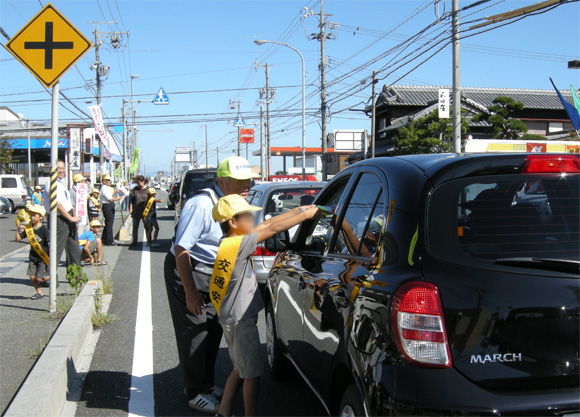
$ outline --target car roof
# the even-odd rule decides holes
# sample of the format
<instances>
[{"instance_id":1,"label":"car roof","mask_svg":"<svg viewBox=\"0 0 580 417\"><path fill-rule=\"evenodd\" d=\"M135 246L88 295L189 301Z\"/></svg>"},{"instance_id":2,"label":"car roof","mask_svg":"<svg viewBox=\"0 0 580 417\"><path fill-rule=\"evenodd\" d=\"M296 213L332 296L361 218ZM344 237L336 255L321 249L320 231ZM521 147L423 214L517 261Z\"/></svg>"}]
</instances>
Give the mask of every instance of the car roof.
<instances>
[{"instance_id":1,"label":"car roof","mask_svg":"<svg viewBox=\"0 0 580 417\"><path fill-rule=\"evenodd\" d=\"M264 192L274 189L279 189L302 188L312 188L317 187L323 188L326 184L326 182L318 181L290 181L286 182L270 182L258 184L252 187L251 190L259 191Z\"/></svg>"}]
</instances>

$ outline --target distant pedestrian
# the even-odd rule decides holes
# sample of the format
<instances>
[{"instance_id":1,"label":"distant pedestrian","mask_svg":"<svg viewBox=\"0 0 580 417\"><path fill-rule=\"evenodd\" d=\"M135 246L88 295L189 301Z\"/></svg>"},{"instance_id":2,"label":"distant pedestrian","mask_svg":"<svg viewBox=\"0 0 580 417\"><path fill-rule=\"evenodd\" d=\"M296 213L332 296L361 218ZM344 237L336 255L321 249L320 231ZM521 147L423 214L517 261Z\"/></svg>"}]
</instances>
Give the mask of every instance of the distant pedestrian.
<instances>
[{"instance_id":1,"label":"distant pedestrian","mask_svg":"<svg viewBox=\"0 0 580 417\"><path fill-rule=\"evenodd\" d=\"M162 199L156 199L156 192L155 188L148 188L148 200L145 207L142 217L146 228L146 237L148 245L154 247L160 246L157 241L158 236L159 232L159 225L157 221L156 206L156 202L162 202ZM153 239L152 241L152 234L154 228Z\"/></svg>"},{"instance_id":2,"label":"distant pedestrian","mask_svg":"<svg viewBox=\"0 0 580 417\"><path fill-rule=\"evenodd\" d=\"M15 239L18 241L27 238L31 246L29 254L29 264L27 274L36 292L30 299L36 300L43 297L40 287L48 287L49 275L48 277L49 253L49 240L50 236L48 228L42 224L42 218L46 215L46 211L43 206L36 205L30 207L28 211L30 218L30 222L27 226L19 225L17 230Z\"/></svg>"},{"instance_id":3,"label":"distant pedestrian","mask_svg":"<svg viewBox=\"0 0 580 417\"><path fill-rule=\"evenodd\" d=\"M101 212L100 193L99 189L94 188L91 193L88 199L88 203L87 205L88 209L89 221L93 220L98 219Z\"/></svg>"},{"instance_id":4,"label":"distant pedestrian","mask_svg":"<svg viewBox=\"0 0 580 417\"><path fill-rule=\"evenodd\" d=\"M129 211L133 221L132 234L132 242L129 246L136 246L138 242L139 224L142 219L144 209L148 199L148 189L147 185L148 181L143 175L137 175L133 180L137 185L132 190L130 194ZM146 228L145 222L143 227Z\"/></svg>"},{"instance_id":5,"label":"distant pedestrian","mask_svg":"<svg viewBox=\"0 0 580 417\"><path fill-rule=\"evenodd\" d=\"M130 192L126 180L122 180L118 188L120 193L122 194L120 203L121 205L121 209L124 210L128 210L129 204L129 196Z\"/></svg>"},{"instance_id":6,"label":"distant pedestrian","mask_svg":"<svg viewBox=\"0 0 580 417\"><path fill-rule=\"evenodd\" d=\"M100 238L101 223L97 220L92 220L89 225L90 226L90 230L84 233L79 236L79 249L81 252L81 260L90 263L90 265L107 265L107 262L102 260L102 242ZM95 253L97 258L95 263Z\"/></svg>"},{"instance_id":7,"label":"distant pedestrian","mask_svg":"<svg viewBox=\"0 0 580 417\"><path fill-rule=\"evenodd\" d=\"M223 332L209 295L209 284L220 240L223 235L218 222L212 218L212 210L219 198L225 195L238 194L246 199L250 189L253 176L249 162L241 157L229 157L222 161L217 170L217 185L201 190L185 203L178 222L173 244L165 259L164 272L168 299L174 327L181 370L185 386L185 392L190 407L208 413L216 413L220 404L219 400L224 392L214 383L214 370L219 347Z\"/></svg>"},{"instance_id":8,"label":"distant pedestrian","mask_svg":"<svg viewBox=\"0 0 580 417\"><path fill-rule=\"evenodd\" d=\"M64 178L66 173L65 163L60 159L57 163L56 197L57 209L57 256L56 258L57 266L64 250L66 253L66 266L73 265L81 266L80 258L78 248L78 237L77 226L81 219L76 214L73 206L71 194L66 187ZM43 190L43 195L45 207L50 204L50 182L47 182Z\"/></svg>"},{"instance_id":9,"label":"distant pedestrian","mask_svg":"<svg viewBox=\"0 0 580 417\"><path fill-rule=\"evenodd\" d=\"M112 180L109 174L105 174L101 179L102 184L100 192L100 199L104 220L103 243L106 246L115 246L113 228L115 216L115 202L121 198L115 194L117 193L111 185Z\"/></svg>"},{"instance_id":10,"label":"distant pedestrian","mask_svg":"<svg viewBox=\"0 0 580 417\"><path fill-rule=\"evenodd\" d=\"M42 195L42 191L43 187L40 185L35 185L35 190L32 196L32 204L35 205L39 205L43 206L44 202Z\"/></svg>"}]
</instances>

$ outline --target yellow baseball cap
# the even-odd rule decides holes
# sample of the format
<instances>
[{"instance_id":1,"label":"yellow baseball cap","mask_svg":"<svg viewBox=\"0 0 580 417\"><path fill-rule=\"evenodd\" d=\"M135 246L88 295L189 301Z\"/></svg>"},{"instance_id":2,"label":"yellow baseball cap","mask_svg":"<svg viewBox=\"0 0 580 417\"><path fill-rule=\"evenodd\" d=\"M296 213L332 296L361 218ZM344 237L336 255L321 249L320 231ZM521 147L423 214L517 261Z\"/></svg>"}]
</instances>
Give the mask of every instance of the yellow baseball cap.
<instances>
[{"instance_id":1,"label":"yellow baseball cap","mask_svg":"<svg viewBox=\"0 0 580 417\"><path fill-rule=\"evenodd\" d=\"M46 215L46 211L44 207L39 205L34 205L26 209L30 213L37 213L44 217Z\"/></svg>"},{"instance_id":2,"label":"yellow baseball cap","mask_svg":"<svg viewBox=\"0 0 580 417\"><path fill-rule=\"evenodd\" d=\"M244 158L236 156L232 156L223 160L219 165L217 169L217 176L223 178L232 178L238 180L247 180L255 178L260 178L260 175L254 174L251 169L249 161Z\"/></svg>"},{"instance_id":3,"label":"yellow baseball cap","mask_svg":"<svg viewBox=\"0 0 580 417\"><path fill-rule=\"evenodd\" d=\"M89 224L90 227L102 227L102 224L98 221L100 220L92 220Z\"/></svg>"},{"instance_id":4,"label":"yellow baseball cap","mask_svg":"<svg viewBox=\"0 0 580 417\"><path fill-rule=\"evenodd\" d=\"M43 190L43 186L41 185L36 185L35 188L37 190L41 190L39 191Z\"/></svg>"},{"instance_id":5,"label":"yellow baseball cap","mask_svg":"<svg viewBox=\"0 0 580 417\"><path fill-rule=\"evenodd\" d=\"M93 188L93 191L92 189L91 193L95 193L100 194L100 190L97 188Z\"/></svg>"},{"instance_id":6,"label":"yellow baseball cap","mask_svg":"<svg viewBox=\"0 0 580 417\"><path fill-rule=\"evenodd\" d=\"M156 194L156 192L155 188L151 187L150 189L149 187L147 193L150 194Z\"/></svg>"},{"instance_id":7,"label":"yellow baseball cap","mask_svg":"<svg viewBox=\"0 0 580 417\"><path fill-rule=\"evenodd\" d=\"M262 210L262 208L250 205L244 198L237 194L232 194L221 198L212 210L212 215L213 219L221 223L233 218L236 215L246 212L254 212Z\"/></svg>"},{"instance_id":8,"label":"yellow baseball cap","mask_svg":"<svg viewBox=\"0 0 580 417\"><path fill-rule=\"evenodd\" d=\"M108 174L106 174L102 176L102 180L112 180L111 176Z\"/></svg>"},{"instance_id":9,"label":"yellow baseball cap","mask_svg":"<svg viewBox=\"0 0 580 417\"><path fill-rule=\"evenodd\" d=\"M85 180L85 179L82 174L78 173L73 176L73 182L76 183L80 182L81 181Z\"/></svg>"}]
</instances>

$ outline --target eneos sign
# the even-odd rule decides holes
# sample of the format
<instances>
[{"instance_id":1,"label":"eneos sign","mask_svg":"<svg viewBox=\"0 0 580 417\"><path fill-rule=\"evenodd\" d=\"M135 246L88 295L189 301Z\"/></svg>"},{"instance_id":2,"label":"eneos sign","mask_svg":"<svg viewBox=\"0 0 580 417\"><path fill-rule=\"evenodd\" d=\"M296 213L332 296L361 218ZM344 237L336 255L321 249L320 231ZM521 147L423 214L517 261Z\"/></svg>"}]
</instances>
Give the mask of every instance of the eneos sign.
<instances>
[{"instance_id":1,"label":"eneos sign","mask_svg":"<svg viewBox=\"0 0 580 417\"><path fill-rule=\"evenodd\" d=\"M254 143L254 129L240 129L240 143Z\"/></svg>"}]
</instances>

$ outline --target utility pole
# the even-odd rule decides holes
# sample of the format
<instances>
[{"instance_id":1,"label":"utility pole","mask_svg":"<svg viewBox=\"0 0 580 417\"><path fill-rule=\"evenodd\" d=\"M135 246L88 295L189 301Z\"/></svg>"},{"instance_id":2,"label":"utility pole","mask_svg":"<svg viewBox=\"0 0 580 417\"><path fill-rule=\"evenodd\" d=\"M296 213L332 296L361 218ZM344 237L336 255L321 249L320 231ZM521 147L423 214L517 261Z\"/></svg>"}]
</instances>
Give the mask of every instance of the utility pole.
<instances>
[{"instance_id":1,"label":"utility pole","mask_svg":"<svg viewBox=\"0 0 580 417\"><path fill-rule=\"evenodd\" d=\"M266 167L267 181L270 181L271 171L271 147L270 124L270 99L269 74L268 65L266 62L265 66L266 88L266 153Z\"/></svg>"},{"instance_id":2,"label":"utility pole","mask_svg":"<svg viewBox=\"0 0 580 417\"><path fill-rule=\"evenodd\" d=\"M373 71L372 80L372 112L371 125L372 123L371 130L371 158L375 158L375 152L376 130L376 125L375 127L376 119L376 97L375 99L376 91L376 82L377 84L376 75L376 71ZM364 159L366 159L366 154L367 150L365 148L364 153Z\"/></svg>"},{"instance_id":3,"label":"utility pole","mask_svg":"<svg viewBox=\"0 0 580 417\"><path fill-rule=\"evenodd\" d=\"M216 167L218 167L220 162L219 159L219 147L216 147Z\"/></svg>"},{"instance_id":4,"label":"utility pole","mask_svg":"<svg viewBox=\"0 0 580 417\"><path fill-rule=\"evenodd\" d=\"M124 179L128 179L127 166L126 162L127 150L127 143L126 120L125 105L125 101L123 98L123 105L121 109L122 113L122 122L123 130L122 134L123 146L123 153L122 158L123 158L122 162L123 170L122 169Z\"/></svg>"},{"instance_id":5,"label":"utility pole","mask_svg":"<svg viewBox=\"0 0 580 417\"><path fill-rule=\"evenodd\" d=\"M261 104L260 106L260 173L263 180L264 176L264 155L263 136L263 108Z\"/></svg>"},{"instance_id":6,"label":"utility pole","mask_svg":"<svg viewBox=\"0 0 580 417\"><path fill-rule=\"evenodd\" d=\"M94 30L94 39L95 63L90 67L95 70L96 86L96 100L99 107L101 106L101 97L102 79L108 76L110 67L101 63L100 60L99 50L101 45L100 36L103 35L108 35L113 49L117 49L121 47L122 35L129 36L129 32L100 32L97 27L100 24L117 24L117 21L106 21L102 22L91 22L89 23L97 25ZM99 169L103 175L104 160L103 143L102 144L103 137L99 142Z\"/></svg>"},{"instance_id":7,"label":"utility pole","mask_svg":"<svg viewBox=\"0 0 580 417\"><path fill-rule=\"evenodd\" d=\"M237 156L240 156L240 129L241 129L238 125L237 130ZM237 102L237 113L241 118L240 110L241 102L239 99Z\"/></svg>"},{"instance_id":8,"label":"utility pole","mask_svg":"<svg viewBox=\"0 0 580 417\"><path fill-rule=\"evenodd\" d=\"M323 0L320 0L320 11L317 16L312 10L305 14L304 17L311 15L316 16L319 22L319 33L314 33L310 35L310 39L317 39L320 43L320 66L319 64L321 85L320 90L321 106L320 104L321 118L322 164L322 181L328 181L328 175L327 132L327 108L326 85L326 76L325 71L326 65L325 44L325 40L334 38L332 34L326 34L326 27L327 23L326 18L332 16L331 14L325 14Z\"/></svg>"},{"instance_id":9,"label":"utility pole","mask_svg":"<svg viewBox=\"0 0 580 417\"><path fill-rule=\"evenodd\" d=\"M458 0L452 0L452 52L453 80L452 78L453 86L452 98L453 106L452 122L453 126L453 150L457 153L461 153L461 102L460 79L460 56L459 33L459 9Z\"/></svg>"},{"instance_id":10,"label":"utility pole","mask_svg":"<svg viewBox=\"0 0 580 417\"><path fill-rule=\"evenodd\" d=\"M207 125L208 124L204 125L205 129L205 143L206 153L205 157L206 163L206 169L207 169L209 165L208 158L208 138L207 129Z\"/></svg>"}]
</instances>

